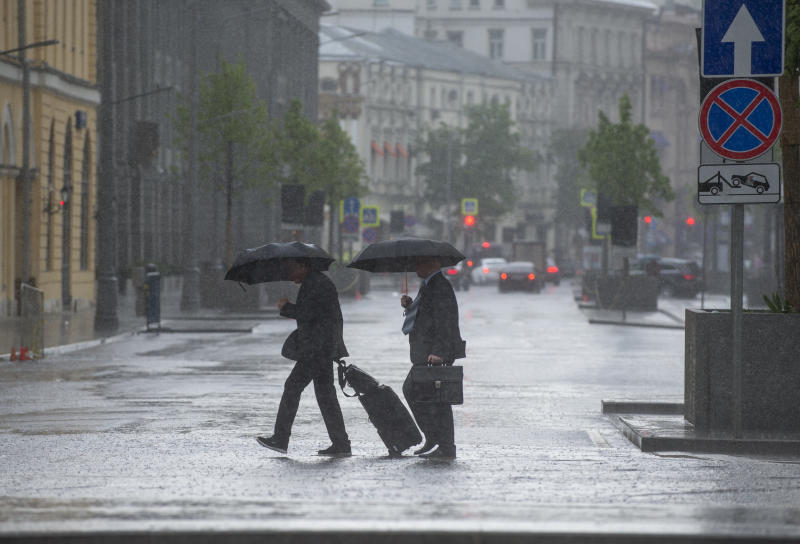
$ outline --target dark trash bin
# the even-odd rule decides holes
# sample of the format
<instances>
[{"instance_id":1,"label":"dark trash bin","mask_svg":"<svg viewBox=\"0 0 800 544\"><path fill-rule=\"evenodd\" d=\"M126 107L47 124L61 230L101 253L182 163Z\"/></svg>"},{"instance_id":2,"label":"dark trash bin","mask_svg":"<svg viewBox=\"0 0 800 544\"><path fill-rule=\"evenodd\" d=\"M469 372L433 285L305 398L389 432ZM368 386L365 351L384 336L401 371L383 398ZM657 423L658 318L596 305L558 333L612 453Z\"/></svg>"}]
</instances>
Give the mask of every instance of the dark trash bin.
<instances>
[{"instance_id":1,"label":"dark trash bin","mask_svg":"<svg viewBox=\"0 0 800 544\"><path fill-rule=\"evenodd\" d=\"M160 274L153 263L147 265L146 269L145 280L146 321L146 327L148 331L154 329L160 329Z\"/></svg>"}]
</instances>

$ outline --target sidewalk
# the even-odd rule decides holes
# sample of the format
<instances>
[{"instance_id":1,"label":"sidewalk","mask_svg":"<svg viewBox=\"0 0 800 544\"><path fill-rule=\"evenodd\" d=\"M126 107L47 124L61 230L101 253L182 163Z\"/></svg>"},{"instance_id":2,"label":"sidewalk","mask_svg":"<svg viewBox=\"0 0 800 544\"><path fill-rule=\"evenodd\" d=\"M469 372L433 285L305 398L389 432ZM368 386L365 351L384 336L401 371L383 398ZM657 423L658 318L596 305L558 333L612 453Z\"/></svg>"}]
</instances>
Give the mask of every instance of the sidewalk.
<instances>
[{"instance_id":1,"label":"sidewalk","mask_svg":"<svg viewBox=\"0 0 800 544\"><path fill-rule=\"evenodd\" d=\"M135 295L130 288L126 294L118 297L117 315L119 323L117 330L109 333L95 331L94 325L96 308L92 307L75 312L63 312L44 314L44 339L45 357L68 346L85 347L106 342L125 334L143 332L147 329L145 315L137 316L135 309ZM195 312L185 312L180 308L181 294L179 289L162 292L161 303L161 332L247 332L258 323L273 316L277 316L277 310L263 310L256 313L239 313L216 309L201 308ZM17 317L0 317L0 361L8 360L11 348L15 348L18 354L20 345L20 334L19 330L21 319Z\"/></svg>"}]
</instances>

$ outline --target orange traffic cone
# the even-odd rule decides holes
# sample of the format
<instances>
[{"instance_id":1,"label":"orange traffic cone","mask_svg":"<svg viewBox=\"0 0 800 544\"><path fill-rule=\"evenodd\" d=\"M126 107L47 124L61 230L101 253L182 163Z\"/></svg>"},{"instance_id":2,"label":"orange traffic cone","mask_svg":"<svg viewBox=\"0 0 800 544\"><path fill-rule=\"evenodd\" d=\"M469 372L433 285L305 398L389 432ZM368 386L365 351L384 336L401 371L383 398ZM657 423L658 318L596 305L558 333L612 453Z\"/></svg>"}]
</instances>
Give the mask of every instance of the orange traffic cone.
<instances>
[{"instance_id":1,"label":"orange traffic cone","mask_svg":"<svg viewBox=\"0 0 800 544\"><path fill-rule=\"evenodd\" d=\"M30 355L28 353L28 348L26 347L21 347L20 350L19 359L20 361L24 361L31 360L32 359Z\"/></svg>"},{"instance_id":2,"label":"orange traffic cone","mask_svg":"<svg viewBox=\"0 0 800 544\"><path fill-rule=\"evenodd\" d=\"M16 350L14 346L13 348L12 346L10 356L10 361L14 361L17 360Z\"/></svg>"},{"instance_id":3,"label":"orange traffic cone","mask_svg":"<svg viewBox=\"0 0 800 544\"><path fill-rule=\"evenodd\" d=\"M360 291L356 290L355 294L355 298L356 300L360 300L362 299L362 295L361 295Z\"/></svg>"}]
</instances>

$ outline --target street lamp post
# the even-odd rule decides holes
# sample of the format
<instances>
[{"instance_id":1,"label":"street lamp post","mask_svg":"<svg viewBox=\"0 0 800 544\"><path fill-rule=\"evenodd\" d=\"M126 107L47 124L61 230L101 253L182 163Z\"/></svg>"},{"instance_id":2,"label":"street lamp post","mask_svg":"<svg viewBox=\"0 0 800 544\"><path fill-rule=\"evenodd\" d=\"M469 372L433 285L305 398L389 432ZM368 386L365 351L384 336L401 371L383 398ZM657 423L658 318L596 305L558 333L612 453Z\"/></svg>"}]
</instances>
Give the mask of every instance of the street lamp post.
<instances>
[{"instance_id":1,"label":"street lamp post","mask_svg":"<svg viewBox=\"0 0 800 544\"><path fill-rule=\"evenodd\" d=\"M98 3L99 18L101 22L102 44L99 49L100 59L101 102L100 107L100 158L97 192L97 240L96 263L97 290L94 329L99 332L110 333L116 331L119 325L118 317L117 278L115 274L115 234L114 223L116 203L115 181L113 175L113 167L112 70L113 66L112 43L113 20L111 14L112 4L111 0L106 0Z\"/></svg>"}]
</instances>

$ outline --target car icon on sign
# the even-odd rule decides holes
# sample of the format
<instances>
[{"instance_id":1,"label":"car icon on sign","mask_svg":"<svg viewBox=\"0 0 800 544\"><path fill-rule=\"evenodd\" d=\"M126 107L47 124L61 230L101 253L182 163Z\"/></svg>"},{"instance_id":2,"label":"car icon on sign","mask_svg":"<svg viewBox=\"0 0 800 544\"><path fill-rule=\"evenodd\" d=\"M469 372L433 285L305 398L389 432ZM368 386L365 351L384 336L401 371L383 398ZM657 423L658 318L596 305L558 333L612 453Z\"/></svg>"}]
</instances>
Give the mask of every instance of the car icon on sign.
<instances>
[{"instance_id":1,"label":"car icon on sign","mask_svg":"<svg viewBox=\"0 0 800 544\"><path fill-rule=\"evenodd\" d=\"M769 183L767 179L764 175L753 172L743 175L731 175L731 182L734 187L739 187L743 185L754 188L759 195L769 190Z\"/></svg>"},{"instance_id":2,"label":"car icon on sign","mask_svg":"<svg viewBox=\"0 0 800 544\"><path fill-rule=\"evenodd\" d=\"M716 195L722 191L722 181L720 180L721 176L719 172L718 173L704 181L699 183L698 189L700 193L709 193L712 195Z\"/></svg>"}]
</instances>

